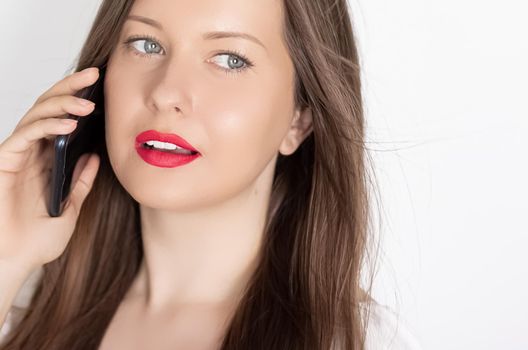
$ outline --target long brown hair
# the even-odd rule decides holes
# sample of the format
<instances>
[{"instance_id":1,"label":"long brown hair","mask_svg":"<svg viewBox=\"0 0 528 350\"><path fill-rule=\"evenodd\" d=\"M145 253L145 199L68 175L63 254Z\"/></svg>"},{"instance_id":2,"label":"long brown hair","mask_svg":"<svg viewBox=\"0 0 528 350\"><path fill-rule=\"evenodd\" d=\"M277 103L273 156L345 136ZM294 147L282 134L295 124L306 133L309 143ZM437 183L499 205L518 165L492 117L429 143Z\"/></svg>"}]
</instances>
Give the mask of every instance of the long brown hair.
<instances>
[{"instance_id":1,"label":"long brown hair","mask_svg":"<svg viewBox=\"0 0 528 350\"><path fill-rule=\"evenodd\" d=\"M284 39L295 67L295 103L312 109L313 131L292 155L278 155L260 260L225 334L221 349L354 349L363 349L371 298L372 275L364 275L370 254L371 222L369 186L369 157L365 147L365 131L358 53L346 0L283 0ZM83 204L74 233L64 253L57 259L43 266L43 274L24 317L1 349L97 349L112 318L138 271L143 255L138 204L119 183L110 165L104 138L104 123L100 122L95 132L101 164L91 191ZM133 4L133 0L103 0L78 60L76 71L92 66L104 66L117 42L123 23ZM367 277L367 288L360 287L361 278Z\"/></svg>"}]
</instances>

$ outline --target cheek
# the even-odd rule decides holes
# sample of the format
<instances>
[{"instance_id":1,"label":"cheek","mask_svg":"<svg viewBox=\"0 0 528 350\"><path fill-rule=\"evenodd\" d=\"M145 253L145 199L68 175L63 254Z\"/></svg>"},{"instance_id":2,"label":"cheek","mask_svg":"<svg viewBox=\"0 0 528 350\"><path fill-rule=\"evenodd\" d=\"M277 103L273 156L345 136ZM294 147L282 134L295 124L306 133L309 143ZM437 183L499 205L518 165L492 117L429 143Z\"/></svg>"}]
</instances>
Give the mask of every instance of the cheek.
<instances>
[{"instance_id":1,"label":"cheek","mask_svg":"<svg viewBox=\"0 0 528 350\"><path fill-rule=\"evenodd\" d=\"M130 102L138 99L133 97L135 92L130 91L130 87L135 85L129 82L125 76L117 76L107 75L105 82L105 136L108 153L111 164L117 174L121 173L125 165L136 153L134 146L134 127L137 127L137 121L134 121L134 110L137 111L139 107Z\"/></svg>"},{"instance_id":2,"label":"cheek","mask_svg":"<svg viewBox=\"0 0 528 350\"><path fill-rule=\"evenodd\" d=\"M277 152L281 142L288 128L290 112L290 106L282 94L275 94L273 89L262 89L246 90L244 94L239 94L235 100L233 96L207 104L207 109L202 111L200 115L205 116L202 125L206 128L205 132L208 136L208 147L216 166L223 166L255 173L264 168Z\"/></svg>"},{"instance_id":3,"label":"cheek","mask_svg":"<svg viewBox=\"0 0 528 350\"><path fill-rule=\"evenodd\" d=\"M114 71L114 76L108 75L105 82L106 134L107 148L112 168L121 184L138 202L152 207L176 210L188 210L218 203L243 192L256 180L276 154L281 141L288 129L292 114L291 91L285 88L286 81L277 81L277 77L269 77L267 81L259 81L258 86L234 85L232 89L220 89L216 86L204 84L194 85L196 108L188 117L194 119L188 124L194 124L200 132L195 134L201 136L197 143L203 147L203 156L184 166L170 169L152 167L139 158L133 145L137 130L147 128L149 124L149 120L137 120L138 111L145 110L144 102L147 97L142 95L137 82L131 81L132 78Z\"/></svg>"}]
</instances>

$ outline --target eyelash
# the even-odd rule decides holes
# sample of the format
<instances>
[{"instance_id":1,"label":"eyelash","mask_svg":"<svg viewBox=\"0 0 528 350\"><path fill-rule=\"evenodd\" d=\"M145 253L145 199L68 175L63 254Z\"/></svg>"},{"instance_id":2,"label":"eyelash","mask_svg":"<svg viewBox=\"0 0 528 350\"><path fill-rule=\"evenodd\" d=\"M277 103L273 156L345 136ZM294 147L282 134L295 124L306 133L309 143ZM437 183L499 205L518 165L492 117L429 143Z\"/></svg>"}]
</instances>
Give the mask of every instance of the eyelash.
<instances>
[{"instance_id":1,"label":"eyelash","mask_svg":"<svg viewBox=\"0 0 528 350\"><path fill-rule=\"evenodd\" d=\"M218 55L232 55L240 59L244 62L245 66L240 68L230 69L225 68L215 65L221 70L227 74L236 74L240 73L249 68L255 66L246 56L239 52L235 50L226 50L217 54ZM147 35L138 35L136 36L132 36L126 39L123 43L128 50L132 51L132 53L138 56L145 58L152 58L153 54L144 54L136 50L132 45L135 41L144 40L152 41L159 45L159 40L153 36Z\"/></svg>"}]
</instances>

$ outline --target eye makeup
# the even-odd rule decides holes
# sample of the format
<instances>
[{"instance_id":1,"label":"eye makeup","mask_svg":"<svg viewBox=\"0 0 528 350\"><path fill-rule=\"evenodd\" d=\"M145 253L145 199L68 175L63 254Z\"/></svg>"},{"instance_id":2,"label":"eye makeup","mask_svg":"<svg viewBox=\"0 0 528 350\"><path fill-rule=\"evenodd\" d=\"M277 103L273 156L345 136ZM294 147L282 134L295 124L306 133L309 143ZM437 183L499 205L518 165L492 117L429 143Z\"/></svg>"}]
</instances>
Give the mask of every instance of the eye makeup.
<instances>
[{"instance_id":1,"label":"eye makeup","mask_svg":"<svg viewBox=\"0 0 528 350\"><path fill-rule=\"evenodd\" d=\"M138 56L142 58L151 58L157 54L151 53L143 53L135 48L133 44L138 41L149 41L155 43L164 51L164 50L159 43L159 40L153 36L146 34L142 35L134 35L127 38L123 43L123 44L127 51L129 51ZM221 67L215 64L216 67L221 70L227 74L237 74L242 72L249 68L254 66L253 62L247 58L244 54L236 50L225 50L215 55L215 56L226 55L233 57L243 62L245 66L238 68L230 69Z\"/></svg>"}]
</instances>

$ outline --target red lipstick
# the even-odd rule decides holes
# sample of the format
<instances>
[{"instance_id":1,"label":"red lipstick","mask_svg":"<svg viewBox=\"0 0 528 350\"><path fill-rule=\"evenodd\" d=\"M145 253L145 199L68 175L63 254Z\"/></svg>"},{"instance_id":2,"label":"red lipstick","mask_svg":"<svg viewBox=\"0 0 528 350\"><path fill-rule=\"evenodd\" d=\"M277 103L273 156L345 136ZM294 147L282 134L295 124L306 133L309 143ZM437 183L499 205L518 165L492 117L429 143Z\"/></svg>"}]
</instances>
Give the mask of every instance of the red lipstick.
<instances>
[{"instance_id":1,"label":"red lipstick","mask_svg":"<svg viewBox=\"0 0 528 350\"><path fill-rule=\"evenodd\" d=\"M155 130L148 130L137 135L135 145L136 150L142 159L148 163L155 166L169 168L180 166L188 163L202 155L197 150L180 136L173 134L162 133ZM148 141L154 141L171 143L185 150L184 151L159 149L145 144Z\"/></svg>"}]
</instances>

